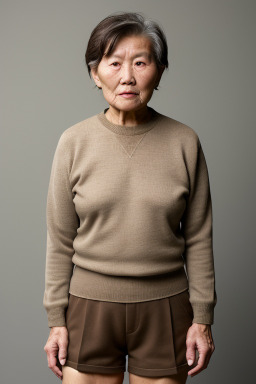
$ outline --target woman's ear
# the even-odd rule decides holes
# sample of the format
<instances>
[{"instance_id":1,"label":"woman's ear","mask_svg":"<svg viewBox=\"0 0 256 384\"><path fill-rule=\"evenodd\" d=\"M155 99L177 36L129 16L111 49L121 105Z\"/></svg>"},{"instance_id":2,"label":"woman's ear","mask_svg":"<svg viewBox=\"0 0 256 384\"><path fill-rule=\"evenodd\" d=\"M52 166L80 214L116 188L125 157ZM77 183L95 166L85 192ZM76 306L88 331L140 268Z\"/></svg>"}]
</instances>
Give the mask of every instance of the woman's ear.
<instances>
[{"instance_id":1,"label":"woman's ear","mask_svg":"<svg viewBox=\"0 0 256 384\"><path fill-rule=\"evenodd\" d=\"M163 72L165 68L164 64L159 70L158 76L157 77L156 81L155 85L156 83L155 87L157 87L159 85Z\"/></svg>"},{"instance_id":2,"label":"woman's ear","mask_svg":"<svg viewBox=\"0 0 256 384\"><path fill-rule=\"evenodd\" d=\"M98 87L98 88L102 88L101 85L100 79L99 78L97 74L97 70L96 72L95 68L91 68L91 73L95 83Z\"/></svg>"}]
</instances>

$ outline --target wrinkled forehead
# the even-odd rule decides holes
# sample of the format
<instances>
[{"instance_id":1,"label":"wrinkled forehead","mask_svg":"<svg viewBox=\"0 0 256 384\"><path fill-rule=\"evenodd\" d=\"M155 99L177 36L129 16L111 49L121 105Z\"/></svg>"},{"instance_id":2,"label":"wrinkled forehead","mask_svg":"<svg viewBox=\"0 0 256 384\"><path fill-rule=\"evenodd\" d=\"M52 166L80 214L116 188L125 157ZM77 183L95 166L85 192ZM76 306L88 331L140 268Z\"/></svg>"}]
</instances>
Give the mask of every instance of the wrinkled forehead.
<instances>
[{"instance_id":1,"label":"wrinkled forehead","mask_svg":"<svg viewBox=\"0 0 256 384\"><path fill-rule=\"evenodd\" d=\"M147 37L139 35L133 35L129 36L123 37L113 45L110 40L106 45L103 57L110 57L123 58L128 50L131 54L131 59L139 56L143 56L146 58L152 58L152 43Z\"/></svg>"}]
</instances>

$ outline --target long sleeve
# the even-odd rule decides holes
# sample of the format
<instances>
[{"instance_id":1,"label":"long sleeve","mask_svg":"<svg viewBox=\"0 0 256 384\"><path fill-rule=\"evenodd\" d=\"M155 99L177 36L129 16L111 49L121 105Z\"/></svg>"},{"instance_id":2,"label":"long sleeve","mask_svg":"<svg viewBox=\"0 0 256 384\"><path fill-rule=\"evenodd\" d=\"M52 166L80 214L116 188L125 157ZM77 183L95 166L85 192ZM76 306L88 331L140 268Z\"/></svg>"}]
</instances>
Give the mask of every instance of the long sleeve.
<instances>
[{"instance_id":1,"label":"long sleeve","mask_svg":"<svg viewBox=\"0 0 256 384\"><path fill-rule=\"evenodd\" d=\"M45 288L43 300L43 304L47 312L49 327L58 326L65 326L65 311L68 305L68 298L70 281L73 269L72 257L74 253L73 245L73 241L77 233L77 229L79 225L79 218L75 210L69 176L72 161L69 149L68 133L64 132L59 139L53 160L48 190L46 211L47 231L46 259L45 272Z\"/></svg>"},{"instance_id":2,"label":"long sleeve","mask_svg":"<svg viewBox=\"0 0 256 384\"><path fill-rule=\"evenodd\" d=\"M214 308L217 302L217 297L215 287L215 276L212 238L213 232L212 203L210 189L208 170L205 158L199 138L197 136L197 147L192 146L187 167L189 175L190 189L189 195L187 199L187 205L181 221L181 228L185 241L185 246L184 257L189 283L190 300L194 313L193 323L214 324Z\"/></svg>"}]
</instances>

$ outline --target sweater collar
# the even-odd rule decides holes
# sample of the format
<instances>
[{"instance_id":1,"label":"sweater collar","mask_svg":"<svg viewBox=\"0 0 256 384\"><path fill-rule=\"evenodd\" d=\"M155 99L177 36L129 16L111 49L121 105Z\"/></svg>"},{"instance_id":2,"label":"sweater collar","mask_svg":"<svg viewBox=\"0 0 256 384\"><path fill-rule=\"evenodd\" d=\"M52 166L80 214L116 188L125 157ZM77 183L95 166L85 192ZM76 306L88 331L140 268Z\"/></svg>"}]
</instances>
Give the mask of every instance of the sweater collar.
<instances>
[{"instance_id":1,"label":"sweater collar","mask_svg":"<svg viewBox=\"0 0 256 384\"><path fill-rule=\"evenodd\" d=\"M148 131L153 128L162 115L155 110L151 107L147 106L151 112L151 118L148 122L140 124L133 126L127 126L115 124L109 121L106 116L105 114L109 108L104 109L104 111L100 112L97 116L101 123L107 128L115 133L123 135L132 135L141 134Z\"/></svg>"}]
</instances>

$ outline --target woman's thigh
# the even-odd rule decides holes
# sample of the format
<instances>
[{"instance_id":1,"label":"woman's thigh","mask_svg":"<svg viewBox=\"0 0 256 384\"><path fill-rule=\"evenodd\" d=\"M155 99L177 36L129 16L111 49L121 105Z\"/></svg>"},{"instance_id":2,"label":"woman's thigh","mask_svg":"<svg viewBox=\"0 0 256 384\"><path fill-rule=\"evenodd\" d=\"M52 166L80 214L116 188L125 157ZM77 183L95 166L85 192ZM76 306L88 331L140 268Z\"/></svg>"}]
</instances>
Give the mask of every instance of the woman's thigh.
<instances>
[{"instance_id":1,"label":"woman's thigh","mask_svg":"<svg viewBox=\"0 0 256 384\"><path fill-rule=\"evenodd\" d=\"M153 378L140 376L130 373L129 374L129 384L185 384L187 380L188 375L186 369L185 371L181 371L180 373L172 375L173 376L159 377L151 377Z\"/></svg>"},{"instance_id":2,"label":"woman's thigh","mask_svg":"<svg viewBox=\"0 0 256 384\"><path fill-rule=\"evenodd\" d=\"M101 374L87 373L78 371L75 369L68 366L64 366L63 365L62 370L63 375L62 384L103 384L101 383L108 384L122 384L123 382L124 377L124 373L112 374Z\"/></svg>"}]
</instances>

